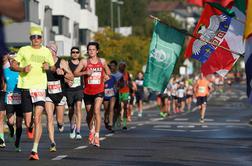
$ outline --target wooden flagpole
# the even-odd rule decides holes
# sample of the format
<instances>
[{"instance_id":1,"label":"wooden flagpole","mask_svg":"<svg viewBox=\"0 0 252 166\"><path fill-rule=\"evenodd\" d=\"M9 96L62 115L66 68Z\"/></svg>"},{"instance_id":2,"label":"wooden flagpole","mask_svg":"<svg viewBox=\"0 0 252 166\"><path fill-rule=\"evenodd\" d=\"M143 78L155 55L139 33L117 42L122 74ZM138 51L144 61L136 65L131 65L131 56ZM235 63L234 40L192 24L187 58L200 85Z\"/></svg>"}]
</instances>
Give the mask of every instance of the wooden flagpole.
<instances>
[{"instance_id":1,"label":"wooden flagpole","mask_svg":"<svg viewBox=\"0 0 252 166\"><path fill-rule=\"evenodd\" d=\"M208 44L214 45L215 47L219 47L225 50L240 56L243 56L244 58L244 54L239 53L235 51L229 49L225 47L211 42L201 39L200 38L195 36L187 31L188 30L182 29L177 28L173 26L172 26L158 18L152 15L149 15L150 18L158 21L166 25L175 29L184 34L188 36L190 36L194 38L202 41Z\"/></svg>"}]
</instances>

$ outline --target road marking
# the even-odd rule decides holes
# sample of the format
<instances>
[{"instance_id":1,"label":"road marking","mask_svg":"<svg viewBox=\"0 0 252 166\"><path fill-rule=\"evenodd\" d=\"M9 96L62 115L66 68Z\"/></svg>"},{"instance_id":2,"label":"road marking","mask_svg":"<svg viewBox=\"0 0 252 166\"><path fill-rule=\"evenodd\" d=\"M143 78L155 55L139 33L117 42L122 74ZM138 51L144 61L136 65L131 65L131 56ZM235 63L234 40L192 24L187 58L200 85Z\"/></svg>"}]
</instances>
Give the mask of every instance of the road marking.
<instances>
[{"instance_id":1,"label":"road marking","mask_svg":"<svg viewBox=\"0 0 252 166\"><path fill-rule=\"evenodd\" d=\"M240 122L240 120L231 119L227 119L229 120L226 120L226 122Z\"/></svg>"},{"instance_id":2,"label":"road marking","mask_svg":"<svg viewBox=\"0 0 252 166\"><path fill-rule=\"evenodd\" d=\"M137 124L137 126L144 126L142 125L144 124L141 123Z\"/></svg>"},{"instance_id":3,"label":"road marking","mask_svg":"<svg viewBox=\"0 0 252 166\"><path fill-rule=\"evenodd\" d=\"M151 129L154 130L161 131L165 131L178 132L186 132L186 130L182 130L172 129Z\"/></svg>"},{"instance_id":4,"label":"road marking","mask_svg":"<svg viewBox=\"0 0 252 166\"><path fill-rule=\"evenodd\" d=\"M190 130L190 132L211 132L220 131L222 129L214 129L210 130Z\"/></svg>"},{"instance_id":5,"label":"road marking","mask_svg":"<svg viewBox=\"0 0 252 166\"><path fill-rule=\"evenodd\" d=\"M188 121L188 118L175 118L177 119L173 119L176 121Z\"/></svg>"},{"instance_id":6,"label":"road marking","mask_svg":"<svg viewBox=\"0 0 252 166\"><path fill-rule=\"evenodd\" d=\"M153 118L149 120L153 121L159 121L165 119L163 118Z\"/></svg>"},{"instance_id":7,"label":"road marking","mask_svg":"<svg viewBox=\"0 0 252 166\"><path fill-rule=\"evenodd\" d=\"M208 126L207 125L203 125L200 127L204 128L208 128Z\"/></svg>"},{"instance_id":8,"label":"road marking","mask_svg":"<svg viewBox=\"0 0 252 166\"><path fill-rule=\"evenodd\" d=\"M153 128L171 128L171 125L155 125L157 126L153 126Z\"/></svg>"},{"instance_id":9,"label":"road marking","mask_svg":"<svg viewBox=\"0 0 252 166\"><path fill-rule=\"evenodd\" d=\"M133 126L131 127L129 128L131 129L135 129L137 127Z\"/></svg>"},{"instance_id":10,"label":"road marking","mask_svg":"<svg viewBox=\"0 0 252 166\"><path fill-rule=\"evenodd\" d=\"M100 141L102 141L106 139L106 137L103 137L99 138Z\"/></svg>"},{"instance_id":11,"label":"road marking","mask_svg":"<svg viewBox=\"0 0 252 166\"><path fill-rule=\"evenodd\" d=\"M80 146L74 149L77 149L75 150L84 149L88 147L89 146Z\"/></svg>"},{"instance_id":12,"label":"road marking","mask_svg":"<svg viewBox=\"0 0 252 166\"><path fill-rule=\"evenodd\" d=\"M114 135L113 133L108 133L110 134L106 134L105 136L110 137Z\"/></svg>"},{"instance_id":13,"label":"road marking","mask_svg":"<svg viewBox=\"0 0 252 166\"><path fill-rule=\"evenodd\" d=\"M67 157L67 155L60 155L56 157L51 160L61 160Z\"/></svg>"}]
</instances>

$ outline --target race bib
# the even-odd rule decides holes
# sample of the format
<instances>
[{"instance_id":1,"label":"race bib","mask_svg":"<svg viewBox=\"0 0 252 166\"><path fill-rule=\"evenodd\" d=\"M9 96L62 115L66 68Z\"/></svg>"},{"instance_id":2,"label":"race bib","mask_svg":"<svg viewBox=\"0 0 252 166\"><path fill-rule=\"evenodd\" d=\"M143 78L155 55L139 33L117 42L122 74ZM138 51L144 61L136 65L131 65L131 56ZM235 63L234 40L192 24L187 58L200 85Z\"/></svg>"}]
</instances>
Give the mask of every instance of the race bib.
<instances>
[{"instance_id":1,"label":"race bib","mask_svg":"<svg viewBox=\"0 0 252 166\"><path fill-rule=\"evenodd\" d=\"M35 103L41 101L45 101L46 95L45 90L41 90L35 89L37 90L30 90L30 94L32 101L32 103Z\"/></svg>"},{"instance_id":2,"label":"race bib","mask_svg":"<svg viewBox=\"0 0 252 166\"><path fill-rule=\"evenodd\" d=\"M73 88L77 87L81 85L81 77L74 77L73 83L74 84L70 87Z\"/></svg>"},{"instance_id":3,"label":"race bib","mask_svg":"<svg viewBox=\"0 0 252 166\"><path fill-rule=\"evenodd\" d=\"M93 72L92 74L88 79L88 84L100 84L101 82L101 72Z\"/></svg>"},{"instance_id":4,"label":"race bib","mask_svg":"<svg viewBox=\"0 0 252 166\"><path fill-rule=\"evenodd\" d=\"M136 80L136 84L140 86L144 85L143 84L143 80Z\"/></svg>"},{"instance_id":5,"label":"race bib","mask_svg":"<svg viewBox=\"0 0 252 166\"><path fill-rule=\"evenodd\" d=\"M5 102L9 105L14 105L21 104L21 94L19 93L7 93L6 96L7 97L6 99L7 101Z\"/></svg>"},{"instance_id":6,"label":"race bib","mask_svg":"<svg viewBox=\"0 0 252 166\"><path fill-rule=\"evenodd\" d=\"M115 96L115 93L113 88L109 88L111 89L105 89L104 92L106 97L110 97Z\"/></svg>"},{"instance_id":7,"label":"race bib","mask_svg":"<svg viewBox=\"0 0 252 166\"><path fill-rule=\"evenodd\" d=\"M206 89L205 87L200 86L198 89L199 93L205 93Z\"/></svg>"},{"instance_id":8,"label":"race bib","mask_svg":"<svg viewBox=\"0 0 252 166\"><path fill-rule=\"evenodd\" d=\"M62 92L60 80L56 81L48 81L47 86L48 84L48 93L51 94L56 94Z\"/></svg>"}]
</instances>

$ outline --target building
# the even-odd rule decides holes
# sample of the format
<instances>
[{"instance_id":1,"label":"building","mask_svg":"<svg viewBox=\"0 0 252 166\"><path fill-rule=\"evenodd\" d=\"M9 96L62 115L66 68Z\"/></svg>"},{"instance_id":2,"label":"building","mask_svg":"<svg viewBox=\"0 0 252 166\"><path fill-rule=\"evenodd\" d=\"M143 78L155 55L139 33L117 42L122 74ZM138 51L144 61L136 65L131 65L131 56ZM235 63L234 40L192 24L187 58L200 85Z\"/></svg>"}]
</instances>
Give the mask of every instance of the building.
<instances>
[{"instance_id":1,"label":"building","mask_svg":"<svg viewBox=\"0 0 252 166\"><path fill-rule=\"evenodd\" d=\"M19 47L30 43L29 37L29 33L30 27L34 25L41 26L44 32L44 44L46 44L50 41L56 41L58 45L59 49L59 55L69 55L72 46L81 46L81 50L85 51L87 43L91 40L94 33L98 31L98 19L95 13L95 0L24 0L25 4L25 8L26 16L25 21L21 23L13 23L5 25L6 37L6 42L9 47Z\"/></svg>"}]
</instances>

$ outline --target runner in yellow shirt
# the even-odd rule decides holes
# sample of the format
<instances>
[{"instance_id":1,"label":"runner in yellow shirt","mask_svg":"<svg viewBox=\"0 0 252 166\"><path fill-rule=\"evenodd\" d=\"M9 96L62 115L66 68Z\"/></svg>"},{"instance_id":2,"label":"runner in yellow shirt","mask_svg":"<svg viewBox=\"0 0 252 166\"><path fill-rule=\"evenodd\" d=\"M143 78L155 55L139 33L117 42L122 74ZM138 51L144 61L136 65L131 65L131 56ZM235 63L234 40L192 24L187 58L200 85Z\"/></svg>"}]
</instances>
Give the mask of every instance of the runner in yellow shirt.
<instances>
[{"instance_id":1,"label":"runner in yellow shirt","mask_svg":"<svg viewBox=\"0 0 252 166\"><path fill-rule=\"evenodd\" d=\"M39 27L31 27L30 35L31 45L27 46L21 47L16 56L12 65L12 69L19 72L18 82L18 86L21 90L22 109L24 114L25 114L26 126L30 127L32 120L27 117L32 117L32 111L34 107L34 128L35 128L33 149L29 158L31 160L39 160L38 153L38 147L39 141L41 137L42 131L41 117L44 109L46 95L45 90L47 87L47 81L46 70L50 70L55 71L54 62L53 58L49 49L41 45L43 40L42 37L42 29Z\"/></svg>"}]
</instances>

